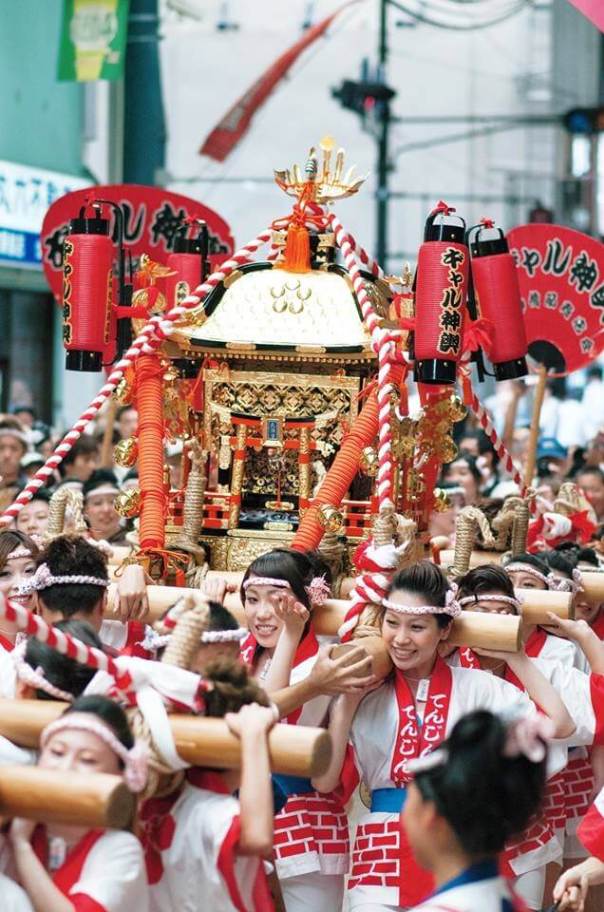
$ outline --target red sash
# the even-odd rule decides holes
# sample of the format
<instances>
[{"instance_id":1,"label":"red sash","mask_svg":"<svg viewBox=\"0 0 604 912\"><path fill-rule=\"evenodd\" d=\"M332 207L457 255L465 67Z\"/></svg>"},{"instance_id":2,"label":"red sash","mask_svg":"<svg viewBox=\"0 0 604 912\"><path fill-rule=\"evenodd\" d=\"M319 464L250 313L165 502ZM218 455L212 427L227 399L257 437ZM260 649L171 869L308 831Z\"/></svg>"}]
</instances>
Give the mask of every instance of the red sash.
<instances>
[{"instance_id":1,"label":"red sash","mask_svg":"<svg viewBox=\"0 0 604 912\"><path fill-rule=\"evenodd\" d=\"M70 894L70 890L79 880L86 860L92 848L105 832L103 829L92 829L86 833L78 843L71 849L60 868L52 875L53 884L69 899L74 899ZM48 867L48 842L45 826L37 826L34 831L32 839L32 846L36 855L44 866Z\"/></svg>"},{"instance_id":2,"label":"red sash","mask_svg":"<svg viewBox=\"0 0 604 912\"><path fill-rule=\"evenodd\" d=\"M394 751L391 769L391 779L399 785L405 785L413 778L406 768L409 760L426 755L440 745L444 739L452 689L452 671L442 658L437 657L429 682L429 687L423 722L420 729L413 696L403 674L397 670L395 676L395 693L399 711L399 732Z\"/></svg>"},{"instance_id":3,"label":"red sash","mask_svg":"<svg viewBox=\"0 0 604 912\"><path fill-rule=\"evenodd\" d=\"M445 738L448 714L451 696L453 675L451 669L441 658L437 657L430 679L423 721L420 727L412 693L402 673L397 670L395 674L395 693L399 711L399 733L392 760L391 779L404 788L413 778L406 768L409 760L428 754L442 743ZM422 901L435 888L432 874L421 867L415 858L403 826L401 824L399 839L399 905L404 908L413 907Z\"/></svg>"},{"instance_id":4,"label":"red sash","mask_svg":"<svg viewBox=\"0 0 604 912\"><path fill-rule=\"evenodd\" d=\"M592 629L596 634L600 640L604 640L604 610L600 609L597 617L592 625Z\"/></svg>"},{"instance_id":5,"label":"red sash","mask_svg":"<svg viewBox=\"0 0 604 912\"><path fill-rule=\"evenodd\" d=\"M525 647L525 653L528 657L535 658L539 656L545 645L548 635L546 631L541 628L537 627L532 632L526 642ZM519 689L524 692L524 686L512 670L507 665L504 678L508 682L513 684Z\"/></svg>"},{"instance_id":6,"label":"red sash","mask_svg":"<svg viewBox=\"0 0 604 912\"><path fill-rule=\"evenodd\" d=\"M5 637L4 635L0 634L0 647L11 653L14 649L15 644Z\"/></svg>"},{"instance_id":7,"label":"red sash","mask_svg":"<svg viewBox=\"0 0 604 912\"><path fill-rule=\"evenodd\" d=\"M478 656L470 647L464 647L458 649L461 667L476 669L481 669L481 664Z\"/></svg>"}]
</instances>

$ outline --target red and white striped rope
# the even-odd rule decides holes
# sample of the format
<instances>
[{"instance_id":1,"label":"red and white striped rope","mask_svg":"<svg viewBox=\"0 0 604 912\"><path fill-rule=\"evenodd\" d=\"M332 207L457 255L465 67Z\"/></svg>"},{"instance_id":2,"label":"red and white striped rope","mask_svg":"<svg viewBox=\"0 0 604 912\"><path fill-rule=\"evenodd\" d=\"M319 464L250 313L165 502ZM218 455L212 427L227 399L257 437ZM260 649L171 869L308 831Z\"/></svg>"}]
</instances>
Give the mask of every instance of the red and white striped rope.
<instances>
[{"instance_id":1,"label":"red and white striped rope","mask_svg":"<svg viewBox=\"0 0 604 912\"><path fill-rule=\"evenodd\" d=\"M130 674L126 671L121 671L112 658L99 649L92 647L48 624L39 616L34 614L22 605L0 596L0 616L10 623L15 624L20 630L68 657L92 669L105 672L114 678L117 689L133 703L134 685Z\"/></svg>"},{"instance_id":2,"label":"red and white striped rope","mask_svg":"<svg viewBox=\"0 0 604 912\"><path fill-rule=\"evenodd\" d=\"M378 357L378 471L377 482L378 510L393 507L394 475L394 466L391 443L392 439L391 416L392 395L393 387L391 381L392 365L404 356L396 351L395 335L381 326L381 320L367 292L365 281L362 276L355 251L357 245L352 235L348 234L333 212L329 217L329 222L334 230L336 242L343 254L346 266L351 278L364 321L371 335L373 349Z\"/></svg>"},{"instance_id":3,"label":"red and white striped rope","mask_svg":"<svg viewBox=\"0 0 604 912\"><path fill-rule=\"evenodd\" d=\"M358 577L355 582L355 586L350 596L351 603L344 620L338 631L338 635L343 642L350 640L363 610L370 604L380 605L387 592L394 570L389 574L385 572L365 573Z\"/></svg>"},{"instance_id":4,"label":"red and white striped rope","mask_svg":"<svg viewBox=\"0 0 604 912\"><path fill-rule=\"evenodd\" d=\"M519 486L522 498L527 495L527 490L522 474L495 428L492 417L486 407L482 404L470 383L468 381L468 387L470 394L470 408L477 418L480 425L493 445L496 452L507 473L511 476L514 482Z\"/></svg>"},{"instance_id":5,"label":"red and white striped rope","mask_svg":"<svg viewBox=\"0 0 604 912\"><path fill-rule=\"evenodd\" d=\"M19 495L0 517L0 526L10 523L37 490L45 484L84 431L89 422L95 418L103 404L111 395L123 376L125 370L131 366L141 353L151 353L170 335L175 325L188 311L201 303L210 291L233 271L248 262L248 254L253 253L271 239L272 232L269 228L240 249L178 305L165 314L151 318L118 363L114 367L107 380L97 395L57 446L42 468L38 470Z\"/></svg>"}]
</instances>

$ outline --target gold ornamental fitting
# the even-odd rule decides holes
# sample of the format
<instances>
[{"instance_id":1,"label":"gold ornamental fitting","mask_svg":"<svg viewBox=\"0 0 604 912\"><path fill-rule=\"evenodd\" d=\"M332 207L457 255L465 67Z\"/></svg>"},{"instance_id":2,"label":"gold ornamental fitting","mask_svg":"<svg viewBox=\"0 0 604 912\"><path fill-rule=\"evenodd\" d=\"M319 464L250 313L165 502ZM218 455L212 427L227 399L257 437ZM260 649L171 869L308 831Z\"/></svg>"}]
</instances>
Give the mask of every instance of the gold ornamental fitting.
<instances>
[{"instance_id":1,"label":"gold ornamental fitting","mask_svg":"<svg viewBox=\"0 0 604 912\"><path fill-rule=\"evenodd\" d=\"M463 420L467 414L467 409L460 398L456 395L452 395L449 401L449 417L452 422L457 422Z\"/></svg>"},{"instance_id":2,"label":"gold ornamental fitting","mask_svg":"<svg viewBox=\"0 0 604 912\"><path fill-rule=\"evenodd\" d=\"M362 472L369 477L373 478L377 476L379 465L378 455L376 451L373 447L365 447L361 453L359 461L359 467Z\"/></svg>"},{"instance_id":3,"label":"gold ornamental fitting","mask_svg":"<svg viewBox=\"0 0 604 912\"><path fill-rule=\"evenodd\" d=\"M131 385L124 376L119 382L113 393L114 399L121 405L131 404L133 391Z\"/></svg>"},{"instance_id":4,"label":"gold ornamental fitting","mask_svg":"<svg viewBox=\"0 0 604 912\"><path fill-rule=\"evenodd\" d=\"M120 441L114 446L114 460L120 467L129 468L135 464L138 456L138 443L135 437L130 437Z\"/></svg>"},{"instance_id":5,"label":"gold ornamental fitting","mask_svg":"<svg viewBox=\"0 0 604 912\"><path fill-rule=\"evenodd\" d=\"M115 498L114 505L116 512L123 517L129 518L138 515L141 505L141 491L137 488L132 488L128 490L120 492Z\"/></svg>"},{"instance_id":6,"label":"gold ornamental fitting","mask_svg":"<svg viewBox=\"0 0 604 912\"><path fill-rule=\"evenodd\" d=\"M445 512L450 509L451 505L447 492L439 487L434 489L434 503L433 508L435 511L440 513Z\"/></svg>"},{"instance_id":7,"label":"gold ornamental fitting","mask_svg":"<svg viewBox=\"0 0 604 912\"><path fill-rule=\"evenodd\" d=\"M318 517L320 525L326 532L335 533L339 532L343 528L344 522L344 517L341 511L329 504L324 504L318 510Z\"/></svg>"}]
</instances>

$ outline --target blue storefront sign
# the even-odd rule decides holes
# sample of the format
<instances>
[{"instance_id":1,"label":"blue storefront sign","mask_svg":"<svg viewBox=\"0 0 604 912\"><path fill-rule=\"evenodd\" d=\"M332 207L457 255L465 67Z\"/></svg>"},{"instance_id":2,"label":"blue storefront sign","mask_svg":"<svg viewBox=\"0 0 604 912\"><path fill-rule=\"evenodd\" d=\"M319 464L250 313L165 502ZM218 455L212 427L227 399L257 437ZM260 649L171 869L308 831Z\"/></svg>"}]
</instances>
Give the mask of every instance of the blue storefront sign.
<instances>
[{"instance_id":1,"label":"blue storefront sign","mask_svg":"<svg viewBox=\"0 0 604 912\"><path fill-rule=\"evenodd\" d=\"M25 166L0 160L0 265L34 268L41 268L41 254L40 233L45 213L51 204L58 198L74 190L90 186L90 181L83 178Z\"/></svg>"}]
</instances>

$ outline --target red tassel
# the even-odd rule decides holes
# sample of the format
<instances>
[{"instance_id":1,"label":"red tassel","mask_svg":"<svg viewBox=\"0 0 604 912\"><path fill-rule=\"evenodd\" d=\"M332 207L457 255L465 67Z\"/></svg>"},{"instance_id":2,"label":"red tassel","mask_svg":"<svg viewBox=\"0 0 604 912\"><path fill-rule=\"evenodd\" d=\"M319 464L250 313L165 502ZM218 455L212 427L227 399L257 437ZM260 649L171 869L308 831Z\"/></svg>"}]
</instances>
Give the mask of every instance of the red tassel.
<instances>
[{"instance_id":1,"label":"red tassel","mask_svg":"<svg viewBox=\"0 0 604 912\"><path fill-rule=\"evenodd\" d=\"M282 268L292 272L301 273L310 271L310 241L308 232L305 226L292 222L288 227L285 250L285 260Z\"/></svg>"}]
</instances>

